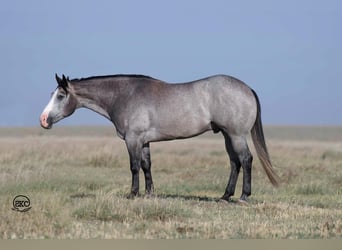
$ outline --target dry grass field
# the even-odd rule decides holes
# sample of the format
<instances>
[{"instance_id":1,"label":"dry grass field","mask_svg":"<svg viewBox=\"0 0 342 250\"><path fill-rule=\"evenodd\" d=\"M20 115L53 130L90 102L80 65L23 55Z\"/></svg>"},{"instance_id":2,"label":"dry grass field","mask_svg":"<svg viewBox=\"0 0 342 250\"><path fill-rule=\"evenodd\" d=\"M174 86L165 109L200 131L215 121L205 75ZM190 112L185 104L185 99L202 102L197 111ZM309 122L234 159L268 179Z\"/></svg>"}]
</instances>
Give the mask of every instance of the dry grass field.
<instances>
[{"instance_id":1,"label":"dry grass field","mask_svg":"<svg viewBox=\"0 0 342 250\"><path fill-rule=\"evenodd\" d=\"M282 181L281 187L277 189L272 187L262 169L251 143L250 147L255 157L252 178L252 195L248 206L242 206L235 202L225 204L215 202L224 192L229 173L228 159L224 149L224 141L221 135L206 134L192 139L168 142L155 143L151 144L152 166L156 195L152 198L141 197L131 200L125 198L130 188L131 177L127 153L123 142L116 137L113 127L56 127L50 131L46 131L38 128L0 128L0 238L53 238L64 239L95 238L126 239L137 238L142 239L225 238L337 238L341 239L342 233L342 127L266 127L265 133L272 161ZM22 213L12 210L13 197L20 194L29 196L32 208L28 212ZM241 177L238 183L235 201L241 193ZM143 174L141 172L141 190L144 190Z\"/></svg>"}]
</instances>

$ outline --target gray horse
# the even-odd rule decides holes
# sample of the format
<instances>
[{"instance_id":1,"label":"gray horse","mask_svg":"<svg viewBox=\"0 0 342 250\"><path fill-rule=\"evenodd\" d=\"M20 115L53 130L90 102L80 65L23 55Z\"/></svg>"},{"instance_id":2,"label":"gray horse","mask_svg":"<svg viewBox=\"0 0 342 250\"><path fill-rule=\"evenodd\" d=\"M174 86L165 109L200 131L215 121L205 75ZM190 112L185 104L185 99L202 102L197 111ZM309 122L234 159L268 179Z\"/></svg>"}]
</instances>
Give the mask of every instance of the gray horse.
<instances>
[{"instance_id":1,"label":"gray horse","mask_svg":"<svg viewBox=\"0 0 342 250\"><path fill-rule=\"evenodd\" d=\"M58 86L40 117L40 123L43 128L47 129L51 128L53 124L70 115L78 108L84 107L92 110L109 119L115 126L118 136L125 141L129 153L132 182L130 198L139 194L139 171L141 167L144 173L146 194L153 194L153 184L151 171L150 148L150 142L189 138L211 130L215 133L221 132L225 139L226 150L230 158L231 170L230 177L222 200L229 201L234 194L238 176L241 166L243 170L243 182L241 202L247 202L247 197L251 195L251 179L252 155L247 144L246 138L250 132L259 158L269 179L274 186L278 186L278 178L271 164L265 142L262 125L259 100L255 92L243 82L230 76L218 75L187 83L171 84L149 77L140 75L124 75L100 76L71 80L65 76L61 78L56 74Z\"/></svg>"}]
</instances>

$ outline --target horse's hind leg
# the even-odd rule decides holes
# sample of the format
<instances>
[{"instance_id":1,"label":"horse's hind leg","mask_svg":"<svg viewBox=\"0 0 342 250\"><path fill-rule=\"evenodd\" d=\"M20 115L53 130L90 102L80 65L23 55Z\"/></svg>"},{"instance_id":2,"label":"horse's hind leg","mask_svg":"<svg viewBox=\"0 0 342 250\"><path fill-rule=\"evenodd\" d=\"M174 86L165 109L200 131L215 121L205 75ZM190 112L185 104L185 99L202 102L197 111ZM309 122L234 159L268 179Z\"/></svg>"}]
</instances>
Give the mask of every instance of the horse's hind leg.
<instances>
[{"instance_id":1,"label":"horse's hind leg","mask_svg":"<svg viewBox=\"0 0 342 250\"><path fill-rule=\"evenodd\" d=\"M236 137L232 140L232 144L239 157L243 170L243 181L242 194L240 198L240 201L247 202L247 197L251 195L251 177L252 163L253 157L248 147L246 139L244 136L239 136L241 137Z\"/></svg>"},{"instance_id":2,"label":"horse's hind leg","mask_svg":"<svg viewBox=\"0 0 342 250\"><path fill-rule=\"evenodd\" d=\"M229 180L225 194L223 197L225 200L229 195L233 195L235 188L239 171L242 165L243 171L243 181L242 194L240 198L241 201L247 201L247 197L251 195L251 170L253 157L249 150L245 136L228 136L225 134L227 150L231 159L232 169L231 175ZM236 165L238 161L241 165ZM227 137L230 139L228 141ZM232 163L233 160L233 165Z\"/></svg>"},{"instance_id":3,"label":"horse's hind leg","mask_svg":"<svg viewBox=\"0 0 342 250\"><path fill-rule=\"evenodd\" d=\"M150 147L149 142L143 146L142 153L141 166L143 170L145 178L145 190L146 194L153 194L154 190L152 178L151 169L150 149Z\"/></svg>"},{"instance_id":4,"label":"horse's hind leg","mask_svg":"<svg viewBox=\"0 0 342 250\"><path fill-rule=\"evenodd\" d=\"M225 147L230 159L231 171L228 183L224 194L221 199L229 201L230 197L234 195L237 181L239 173L241 166L241 164L238 156L234 150L232 144L230 137L224 132L222 132L224 136L225 140Z\"/></svg>"}]
</instances>

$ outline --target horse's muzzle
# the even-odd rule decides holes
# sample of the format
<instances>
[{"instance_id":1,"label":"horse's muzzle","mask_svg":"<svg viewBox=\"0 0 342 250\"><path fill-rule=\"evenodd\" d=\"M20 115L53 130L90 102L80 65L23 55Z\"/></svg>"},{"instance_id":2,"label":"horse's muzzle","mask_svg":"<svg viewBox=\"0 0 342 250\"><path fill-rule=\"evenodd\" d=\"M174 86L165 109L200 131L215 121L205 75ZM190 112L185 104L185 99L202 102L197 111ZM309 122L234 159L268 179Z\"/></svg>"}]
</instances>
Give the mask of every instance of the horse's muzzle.
<instances>
[{"instance_id":1,"label":"horse's muzzle","mask_svg":"<svg viewBox=\"0 0 342 250\"><path fill-rule=\"evenodd\" d=\"M43 129L48 129L52 128L52 120L47 113L43 113L40 117L40 123L41 127L45 128Z\"/></svg>"}]
</instances>

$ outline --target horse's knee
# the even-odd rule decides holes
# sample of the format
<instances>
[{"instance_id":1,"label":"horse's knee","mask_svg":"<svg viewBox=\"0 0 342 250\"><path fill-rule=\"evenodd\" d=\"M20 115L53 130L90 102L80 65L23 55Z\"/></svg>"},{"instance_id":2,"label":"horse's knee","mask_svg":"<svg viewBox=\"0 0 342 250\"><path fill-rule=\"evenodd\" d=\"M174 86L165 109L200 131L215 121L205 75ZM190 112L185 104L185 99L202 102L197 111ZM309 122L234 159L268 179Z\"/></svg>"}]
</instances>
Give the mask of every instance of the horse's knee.
<instances>
[{"instance_id":1,"label":"horse's knee","mask_svg":"<svg viewBox=\"0 0 342 250\"><path fill-rule=\"evenodd\" d=\"M140 167L140 166L136 164L132 164L131 168L130 169L132 174L134 175L139 173Z\"/></svg>"}]
</instances>

